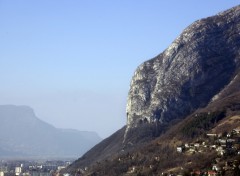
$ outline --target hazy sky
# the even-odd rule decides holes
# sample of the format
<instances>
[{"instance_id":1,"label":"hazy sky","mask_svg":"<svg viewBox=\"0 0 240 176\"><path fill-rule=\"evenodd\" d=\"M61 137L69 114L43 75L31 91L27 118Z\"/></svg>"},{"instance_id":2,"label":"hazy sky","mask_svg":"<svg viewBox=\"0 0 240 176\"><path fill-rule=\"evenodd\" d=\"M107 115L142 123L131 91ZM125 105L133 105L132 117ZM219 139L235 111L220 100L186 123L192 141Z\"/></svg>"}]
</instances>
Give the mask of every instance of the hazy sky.
<instances>
[{"instance_id":1,"label":"hazy sky","mask_svg":"<svg viewBox=\"0 0 240 176\"><path fill-rule=\"evenodd\" d=\"M57 127L66 128L72 128L80 130L96 131L102 137L106 137L124 125L126 121L125 110L127 95L131 78L138 65L162 52L182 31L195 20L212 15L239 4L239 0L148 0L37 0L0 0L0 104L28 105L32 107L39 118Z\"/></svg>"}]
</instances>

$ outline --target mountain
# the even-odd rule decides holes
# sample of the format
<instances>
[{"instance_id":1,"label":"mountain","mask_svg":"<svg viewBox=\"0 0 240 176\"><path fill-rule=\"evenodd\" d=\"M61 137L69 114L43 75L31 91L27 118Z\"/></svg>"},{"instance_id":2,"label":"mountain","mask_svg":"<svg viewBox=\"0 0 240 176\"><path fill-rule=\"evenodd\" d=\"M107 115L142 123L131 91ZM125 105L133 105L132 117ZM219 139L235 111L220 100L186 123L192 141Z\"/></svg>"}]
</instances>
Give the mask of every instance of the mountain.
<instances>
[{"instance_id":1,"label":"mountain","mask_svg":"<svg viewBox=\"0 0 240 176\"><path fill-rule=\"evenodd\" d=\"M101 141L101 138L94 132L89 132L66 129L58 129L36 117L33 110L29 107L25 106L1 105L0 108L0 157L75 157L81 156L85 152L92 147L97 143Z\"/></svg>"},{"instance_id":2,"label":"mountain","mask_svg":"<svg viewBox=\"0 0 240 176\"><path fill-rule=\"evenodd\" d=\"M213 97L217 94L235 78L238 74L240 58L239 49L240 38L239 33L240 30L239 25L240 21L239 16L239 7L238 7L212 17L197 21L188 27L163 53L139 66L134 75L131 83L131 87L129 92L127 106L127 129L137 126L144 121L150 122L158 121L161 123L168 122L174 119L184 117L198 108L206 106Z\"/></svg>"},{"instance_id":3,"label":"mountain","mask_svg":"<svg viewBox=\"0 0 240 176\"><path fill-rule=\"evenodd\" d=\"M240 6L236 6L217 15L196 21L184 30L180 36L164 51L156 57L145 62L139 66L135 72L131 82L126 110L127 114L127 122L126 126L94 147L64 171L74 173L80 168L91 167L87 172L81 172L91 175L154 175L165 172L169 173L173 171L186 171L186 174L190 174L190 170L197 169L208 168L212 161L218 157L216 150L203 150L204 152L195 155L181 154L177 153L176 146L182 146L186 143L208 143L207 149L212 144L216 145L217 141L207 138L207 133L219 133L214 135L224 136L225 133L229 133L236 128L240 128L240 82ZM227 155L221 161L222 166L225 161L232 161L233 158L240 163L240 157Z\"/></svg>"}]
</instances>

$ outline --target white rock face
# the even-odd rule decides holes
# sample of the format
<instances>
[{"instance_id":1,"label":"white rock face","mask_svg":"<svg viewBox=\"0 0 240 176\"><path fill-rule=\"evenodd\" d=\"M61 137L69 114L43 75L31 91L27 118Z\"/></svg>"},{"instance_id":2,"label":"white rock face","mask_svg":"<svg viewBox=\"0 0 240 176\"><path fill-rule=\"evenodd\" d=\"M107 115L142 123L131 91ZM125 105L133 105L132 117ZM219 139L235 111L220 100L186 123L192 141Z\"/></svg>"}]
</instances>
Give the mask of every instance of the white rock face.
<instances>
[{"instance_id":1,"label":"white rock face","mask_svg":"<svg viewBox=\"0 0 240 176\"><path fill-rule=\"evenodd\" d=\"M215 16L197 21L191 25L162 53L156 57L141 64L135 72L131 82L126 109L127 115L127 125L126 136L129 129L136 127L142 122L153 122L160 121L161 123L170 121L177 118L182 118L198 108L206 105L224 86L228 84L235 75L236 68L239 67L240 53L240 6L239 6Z\"/></svg>"}]
</instances>

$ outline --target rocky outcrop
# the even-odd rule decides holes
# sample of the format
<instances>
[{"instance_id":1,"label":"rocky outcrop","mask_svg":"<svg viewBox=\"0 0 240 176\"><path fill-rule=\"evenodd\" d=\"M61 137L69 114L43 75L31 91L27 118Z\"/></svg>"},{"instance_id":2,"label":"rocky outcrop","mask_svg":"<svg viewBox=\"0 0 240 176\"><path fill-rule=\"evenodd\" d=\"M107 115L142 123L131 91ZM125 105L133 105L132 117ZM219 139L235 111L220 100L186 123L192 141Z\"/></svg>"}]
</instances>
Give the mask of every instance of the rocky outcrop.
<instances>
[{"instance_id":1,"label":"rocky outcrop","mask_svg":"<svg viewBox=\"0 0 240 176\"><path fill-rule=\"evenodd\" d=\"M156 57L141 64L135 72L131 82L126 111L127 113L127 124L126 135L129 129L136 127L143 123L157 121L161 123L168 122L174 119L184 117L198 108L206 106L211 100L214 101L213 97L226 87L237 74L239 69L240 57L240 6L238 6L215 16L197 21L184 30L182 34L162 53Z\"/></svg>"}]
</instances>

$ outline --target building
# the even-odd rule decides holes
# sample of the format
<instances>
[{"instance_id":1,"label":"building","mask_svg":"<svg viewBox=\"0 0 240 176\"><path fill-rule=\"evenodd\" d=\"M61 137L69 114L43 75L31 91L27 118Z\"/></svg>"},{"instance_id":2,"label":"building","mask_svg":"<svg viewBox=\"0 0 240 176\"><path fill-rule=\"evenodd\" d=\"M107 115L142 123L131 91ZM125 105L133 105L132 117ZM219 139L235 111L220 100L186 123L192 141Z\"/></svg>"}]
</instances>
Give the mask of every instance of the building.
<instances>
[{"instance_id":1,"label":"building","mask_svg":"<svg viewBox=\"0 0 240 176\"><path fill-rule=\"evenodd\" d=\"M177 146L177 152L182 153L183 151L183 147L179 146L178 148Z\"/></svg>"},{"instance_id":2,"label":"building","mask_svg":"<svg viewBox=\"0 0 240 176\"><path fill-rule=\"evenodd\" d=\"M15 175L18 176L21 174L22 170L22 168L20 167L15 167Z\"/></svg>"}]
</instances>

